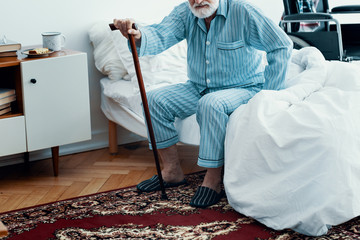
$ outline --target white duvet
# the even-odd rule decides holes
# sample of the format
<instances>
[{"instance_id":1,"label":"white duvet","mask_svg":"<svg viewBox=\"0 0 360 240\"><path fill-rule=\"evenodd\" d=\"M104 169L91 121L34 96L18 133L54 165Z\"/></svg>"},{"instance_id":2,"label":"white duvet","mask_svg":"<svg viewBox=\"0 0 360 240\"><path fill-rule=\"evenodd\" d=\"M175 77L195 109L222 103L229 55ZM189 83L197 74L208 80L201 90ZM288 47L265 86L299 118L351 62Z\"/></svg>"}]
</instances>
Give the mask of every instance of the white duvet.
<instances>
[{"instance_id":1,"label":"white duvet","mask_svg":"<svg viewBox=\"0 0 360 240\"><path fill-rule=\"evenodd\" d=\"M344 222L360 214L360 63L326 62L321 53L314 48L305 48L298 51L294 50L286 82L286 89L279 91L261 91L245 105L240 106L229 118L225 147L225 170L224 183L229 202L239 212L252 217L275 229L291 228L299 232L310 235L320 235L326 233L330 226ZM146 136L146 130L142 115L140 97L126 40L119 37L120 33L116 31L111 32L106 22L97 24L91 29L89 34L94 46L94 56L97 68L111 79L101 81L104 96L128 111L124 127L141 135ZM142 59L142 69L147 91L163 85L186 81L186 46L181 44L159 57L157 62L153 57ZM184 120L176 119L175 124L179 132L180 140L185 143L198 144L200 139L198 126L194 115ZM178 72L168 72L175 67ZM102 106L104 113L109 116Z\"/></svg>"},{"instance_id":2,"label":"white duvet","mask_svg":"<svg viewBox=\"0 0 360 240\"><path fill-rule=\"evenodd\" d=\"M360 215L360 63L329 62L325 60L320 52L314 48L305 48L298 51L294 50L286 82L286 89L279 91L262 91L257 94L246 104L241 106L230 116L225 143L225 165L224 184L229 202L234 209L241 213L252 217L275 230L290 228L301 233L314 236L325 234L331 226L339 224ZM105 95L132 111L136 118L142 119L142 130L140 135L145 136L145 127L142 114L138 89L133 86L134 91L125 91L119 81L102 81ZM199 144L199 128L194 115L184 120L177 119L175 123L181 141L190 144ZM154 89L164 83L149 86Z\"/></svg>"},{"instance_id":3,"label":"white duvet","mask_svg":"<svg viewBox=\"0 0 360 240\"><path fill-rule=\"evenodd\" d=\"M240 106L231 116L228 123L225 145L225 165L224 184L229 203L237 211L251 217L276 230L290 228L301 233L314 236L325 234L331 226L342 223L360 215L360 67L356 63L326 62L320 52L313 48L306 48L293 53L286 89L279 91L261 91L245 105Z\"/></svg>"}]
</instances>

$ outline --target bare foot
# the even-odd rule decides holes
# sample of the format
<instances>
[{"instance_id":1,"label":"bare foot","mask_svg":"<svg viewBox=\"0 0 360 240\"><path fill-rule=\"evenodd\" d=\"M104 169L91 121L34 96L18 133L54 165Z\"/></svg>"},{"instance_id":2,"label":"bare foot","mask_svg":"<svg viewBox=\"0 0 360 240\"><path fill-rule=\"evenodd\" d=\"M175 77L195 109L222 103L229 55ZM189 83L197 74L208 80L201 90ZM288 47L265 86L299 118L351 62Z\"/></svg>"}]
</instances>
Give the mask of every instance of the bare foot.
<instances>
[{"instance_id":1,"label":"bare foot","mask_svg":"<svg viewBox=\"0 0 360 240\"><path fill-rule=\"evenodd\" d=\"M184 179L184 175L181 169L181 167L179 171L179 169L170 170L166 170L166 172L163 168L162 173L162 175L165 182L172 183L176 183L182 181Z\"/></svg>"},{"instance_id":2,"label":"bare foot","mask_svg":"<svg viewBox=\"0 0 360 240\"><path fill-rule=\"evenodd\" d=\"M165 182L172 183L176 183L181 181L184 179L184 175L178 157L177 149L176 145L174 145L164 149L159 149L159 154L163 164L162 175Z\"/></svg>"},{"instance_id":3,"label":"bare foot","mask_svg":"<svg viewBox=\"0 0 360 240\"><path fill-rule=\"evenodd\" d=\"M208 168L202 184L202 186L207 187L214 190L218 193L222 192L221 191L222 173L222 167L218 167L220 168Z\"/></svg>"}]
</instances>

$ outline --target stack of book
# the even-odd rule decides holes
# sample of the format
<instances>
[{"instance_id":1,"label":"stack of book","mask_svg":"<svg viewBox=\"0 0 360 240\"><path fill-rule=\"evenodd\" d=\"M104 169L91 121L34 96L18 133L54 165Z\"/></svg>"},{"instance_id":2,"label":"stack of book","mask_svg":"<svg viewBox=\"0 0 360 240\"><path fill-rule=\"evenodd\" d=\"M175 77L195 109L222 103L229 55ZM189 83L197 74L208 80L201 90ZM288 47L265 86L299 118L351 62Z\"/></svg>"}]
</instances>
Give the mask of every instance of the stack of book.
<instances>
[{"instance_id":1,"label":"stack of book","mask_svg":"<svg viewBox=\"0 0 360 240\"><path fill-rule=\"evenodd\" d=\"M10 40L6 39L5 35L1 40L0 38L0 57L6 57L17 56L17 50L20 50L21 48L21 44L17 42Z\"/></svg>"},{"instance_id":2,"label":"stack of book","mask_svg":"<svg viewBox=\"0 0 360 240\"><path fill-rule=\"evenodd\" d=\"M11 113L11 103L15 101L16 101L15 89L0 88L0 116L6 114Z\"/></svg>"}]
</instances>

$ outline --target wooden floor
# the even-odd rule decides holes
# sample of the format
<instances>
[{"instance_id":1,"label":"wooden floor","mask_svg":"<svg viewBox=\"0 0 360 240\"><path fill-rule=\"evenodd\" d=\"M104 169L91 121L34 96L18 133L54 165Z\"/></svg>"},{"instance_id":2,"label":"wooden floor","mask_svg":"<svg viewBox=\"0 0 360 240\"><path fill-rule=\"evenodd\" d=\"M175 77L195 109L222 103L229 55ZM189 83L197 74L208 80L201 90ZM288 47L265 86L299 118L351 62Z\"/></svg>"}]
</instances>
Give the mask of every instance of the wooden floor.
<instances>
[{"instance_id":1,"label":"wooden floor","mask_svg":"<svg viewBox=\"0 0 360 240\"><path fill-rule=\"evenodd\" d=\"M23 164L4 167L0 167L0 212L4 212L8 211L75 197L85 195L131 186L135 185L141 181L147 179L156 174L156 171L153 154L148 148L147 142L140 142L119 146L119 155L110 155L107 148L76 154L60 156L58 177L53 176L51 159L44 160L33 162L27 167ZM179 156L185 174L204 170L196 165L196 161L199 147L186 145L178 145Z\"/></svg>"}]
</instances>

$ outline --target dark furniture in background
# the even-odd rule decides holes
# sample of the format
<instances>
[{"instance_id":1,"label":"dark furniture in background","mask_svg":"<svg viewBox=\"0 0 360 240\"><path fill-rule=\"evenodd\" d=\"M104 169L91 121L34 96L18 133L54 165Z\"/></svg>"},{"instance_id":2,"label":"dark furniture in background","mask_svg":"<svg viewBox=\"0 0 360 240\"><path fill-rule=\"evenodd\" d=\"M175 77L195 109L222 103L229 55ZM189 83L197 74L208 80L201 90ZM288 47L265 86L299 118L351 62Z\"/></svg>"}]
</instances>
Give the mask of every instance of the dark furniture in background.
<instances>
[{"instance_id":1,"label":"dark furniture in background","mask_svg":"<svg viewBox=\"0 0 360 240\"><path fill-rule=\"evenodd\" d=\"M360 14L360 5L337 6L330 11L329 7L328 0L320 0L318 5L315 11L300 12L299 0L283 0L284 6L284 17L280 24L290 37L293 40L295 49L307 46L313 46L319 49L327 60L345 60L360 59L360 23L352 24L340 24L336 18L336 14L352 14L356 13ZM311 32L301 31L300 23L319 23L319 27L317 27L315 31Z\"/></svg>"}]
</instances>

